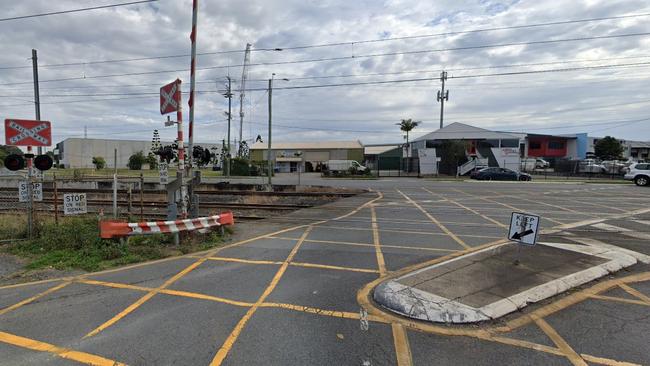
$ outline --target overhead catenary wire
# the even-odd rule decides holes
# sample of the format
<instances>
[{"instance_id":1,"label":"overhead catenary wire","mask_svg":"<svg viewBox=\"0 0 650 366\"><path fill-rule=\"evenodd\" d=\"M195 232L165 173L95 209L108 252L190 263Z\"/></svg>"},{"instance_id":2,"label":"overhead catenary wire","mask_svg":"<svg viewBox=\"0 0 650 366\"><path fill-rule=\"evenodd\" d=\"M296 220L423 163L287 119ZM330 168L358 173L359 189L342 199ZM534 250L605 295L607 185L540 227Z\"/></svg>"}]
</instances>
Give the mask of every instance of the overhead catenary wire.
<instances>
[{"instance_id":1,"label":"overhead catenary wire","mask_svg":"<svg viewBox=\"0 0 650 366\"><path fill-rule=\"evenodd\" d=\"M66 14L80 12L102 9L118 7L138 4L155 2L159 0L142 0L138 1L134 1L125 3L110 4L98 6L66 10L35 14L19 16L3 18L0 18L0 22L9 21L19 20L23 19L56 15Z\"/></svg>"},{"instance_id":2,"label":"overhead catenary wire","mask_svg":"<svg viewBox=\"0 0 650 366\"><path fill-rule=\"evenodd\" d=\"M635 33L569 38L561 39L491 44L433 49L405 51L382 53L321 58L296 60L268 62L250 63L246 67L280 65L323 62L350 60L365 58L382 57L404 55L408 55L465 50L494 48L515 46L522 45L535 45L603 39L609 39L627 37L637 37L650 35L650 32ZM187 72L187 69L175 69L171 70L166 70L146 71L116 74L100 75L95 75L45 80L41 80L40 83L92 79L149 75L169 73ZM234 67L242 67L245 65L242 64L238 65L219 65L196 68L197 71L202 71L218 69L228 69ZM2 83L0 86L19 85L30 84L31 81L20 82Z\"/></svg>"},{"instance_id":3,"label":"overhead catenary wire","mask_svg":"<svg viewBox=\"0 0 650 366\"><path fill-rule=\"evenodd\" d=\"M428 38L497 31L504 30L521 29L571 24L595 22L610 20L625 19L650 16L650 13L643 13L604 17L590 18L550 22L498 27L485 28L417 35L350 41L316 44L296 46L282 46L255 48L251 49L252 52L267 51L275 51L294 50L329 47L354 45L370 43L387 42L402 40ZM42 68L53 67L75 66L97 64L144 61L159 59L167 59L174 58L189 57L189 54L175 54L173 55L166 55L130 58L119 59L97 60L50 64L38 65ZM197 53L200 56L239 53L246 52L245 48L236 50L225 50ZM0 70L5 69L15 69L28 68L31 66L10 66L8 67L0 67ZM156 1L158 0L148 0L122 4L112 5L119 6L133 4L143 2ZM86 10L90 10L103 7L86 8ZM230 65L234 67L243 65Z\"/></svg>"}]
</instances>

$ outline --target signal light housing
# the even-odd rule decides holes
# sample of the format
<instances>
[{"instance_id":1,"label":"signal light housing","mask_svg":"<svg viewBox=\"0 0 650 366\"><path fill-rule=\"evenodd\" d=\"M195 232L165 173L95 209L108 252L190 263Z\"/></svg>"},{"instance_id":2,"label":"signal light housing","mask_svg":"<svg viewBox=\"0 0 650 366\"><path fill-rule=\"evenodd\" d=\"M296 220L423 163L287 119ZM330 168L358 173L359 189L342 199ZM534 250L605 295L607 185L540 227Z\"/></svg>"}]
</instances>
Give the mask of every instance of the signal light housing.
<instances>
[{"instance_id":1,"label":"signal light housing","mask_svg":"<svg viewBox=\"0 0 650 366\"><path fill-rule=\"evenodd\" d=\"M38 155L34 160L34 166L38 169L42 171L46 171L52 168L53 164L53 162L52 158L48 155Z\"/></svg>"},{"instance_id":2,"label":"signal light housing","mask_svg":"<svg viewBox=\"0 0 650 366\"><path fill-rule=\"evenodd\" d=\"M7 156L6 156L4 160L5 167L10 170L13 171L17 171L25 168L25 160L23 156L21 155L15 154L11 154Z\"/></svg>"}]
</instances>

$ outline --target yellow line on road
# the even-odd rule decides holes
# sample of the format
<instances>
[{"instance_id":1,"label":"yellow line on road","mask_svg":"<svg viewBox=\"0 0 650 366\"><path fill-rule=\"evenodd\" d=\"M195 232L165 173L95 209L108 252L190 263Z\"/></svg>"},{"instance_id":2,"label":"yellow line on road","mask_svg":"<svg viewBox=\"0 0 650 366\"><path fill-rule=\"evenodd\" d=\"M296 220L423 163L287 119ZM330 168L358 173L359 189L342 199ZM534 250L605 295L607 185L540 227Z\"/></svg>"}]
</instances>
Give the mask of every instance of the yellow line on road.
<instances>
[{"instance_id":1,"label":"yellow line on road","mask_svg":"<svg viewBox=\"0 0 650 366\"><path fill-rule=\"evenodd\" d=\"M520 195L502 195L505 197L515 198L521 200L536 204L540 204L545 206L559 209L564 211L573 213L583 215L594 217L598 217L598 215L595 215L590 213L582 212L561 206L547 203L546 202L533 200L519 196ZM498 194L498 192L492 191L488 191L493 193Z\"/></svg>"},{"instance_id":2,"label":"yellow line on road","mask_svg":"<svg viewBox=\"0 0 650 366\"><path fill-rule=\"evenodd\" d=\"M47 343L28 338L23 337L0 331L0 342L31 350L49 353L53 354L62 358L71 360L88 365L101 366L122 366L126 364L120 363L106 358L83 352L75 351L71 349L60 347Z\"/></svg>"},{"instance_id":3,"label":"yellow line on road","mask_svg":"<svg viewBox=\"0 0 650 366\"><path fill-rule=\"evenodd\" d=\"M514 211L526 211L519 208L512 206L508 204L502 203L495 200L476 195L460 190L461 189L451 188L454 190L460 193L467 195L472 196L487 202L491 202L502 206L510 209ZM547 217L543 217L547 220L560 225L564 223L563 222Z\"/></svg>"},{"instance_id":4,"label":"yellow line on road","mask_svg":"<svg viewBox=\"0 0 650 366\"><path fill-rule=\"evenodd\" d=\"M292 304L282 303L269 303L265 302L265 303L260 304L260 307L267 308L278 308L307 313L338 318L358 320L360 319L359 313L341 311L333 310L327 310L306 306ZM368 316L368 320L372 321L377 322L385 323L386 321L380 318L373 316Z\"/></svg>"},{"instance_id":5,"label":"yellow line on road","mask_svg":"<svg viewBox=\"0 0 650 366\"><path fill-rule=\"evenodd\" d=\"M398 323L392 323L391 325L394 342L395 352L396 350L397 366L411 366L413 363L410 345L409 344L407 333L403 325Z\"/></svg>"},{"instance_id":6,"label":"yellow line on road","mask_svg":"<svg viewBox=\"0 0 650 366\"><path fill-rule=\"evenodd\" d=\"M598 357L586 354L581 354L582 358L587 361L591 363L599 364L609 366L643 366L640 364L627 362L619 361L614 360L600 357Z\"/></svg>"},{"instance_id":7,"label":"yellow line on road","mask_svg":"<svg viewBox=\"0 0 650 366\"><path fill-rule=\"evenodd\" d=\"M544 320L540 318L535 318L534 321L545 334L553 341L569 360L573 365L580 366L589 366L582 357L576 353L570 345Z\"/></svg>"},{"instance_id":8,"label":"yellow line on road","mask_svg":"<svg viewBox=\"0 0 650 366\"><path fill-rule=\"evenodd\" d=\"M650 305L650 297L647 296L633 288L627 285L627 284L622 283L618 285L623 289L623 290L627 292L631 295L638 298L642 301L649 305Z\"/></svg>"},{"instance_id":9,"label":"yellow line on road","mask_svg":"<svg viewBox=\"0 0 650 366\"><path fill-rule=\"evenodd\" d=\"M607 301L611 301L624 303L640 305L650 306L650 303L639 300L635 300L631 299L614 297L602 295L590 295L590 298Z\"/></svg>"},{"instance_id":10,"label":"yellow line on road","mask_svg":"<svg viewBox=\"0 0 650 366\"><path fill-rule=\"evenodd\" d=\"M153 297L156 293L172 284L179 279L186 275L207 260L206 258L202 258L192 264L181 271L157 288L149 292L119 313L95 329L84 336L83 338L91 337L111 326L138 308L147 301Z\"/></svg>"},{"instance_id":11,"label":"yellow line on road","mask_svg":"<svg viewBox=\"0 0 650 366\"><path fill-rule=\"evenodd\" d=\"M371 209L371 221L373 237L373 243L375 250L378 268L380 275L384 275L386 271L385 261L380 245L380 240L376 214L375 207L371 205L370 211Z\"/></svg>"},{"instance_id":12,"label":"yellow line on road","mask_svg":"<svg viewBox=\"0 0 650 366\"><path fill-rule=\"evenodd\" d=\"M458 202L447 198L448 201L458 206L479 216L489 221L502 228L508 228L508 226L477 211ZM442 195L434 192L429 190L429 189L423 187L422 189L428 192L433 195L434 195L441 197L445 197Z\"/></svg>"},{"instance_id":13,"label":"yellow line on road","mask_svg":"<svg viewBox=\"0 0 650 366\"><path fill-rule=\"evenodd\" d=\"M36 295L21 301L15 304L0 310L0 316L1 316L11 311L19 308L36 300L61 289L69 285L72 282L65 282L58 285Z\"/></svg>"},{"instance_id":14,"label":"yellow line on road","mask_svg":"<svg viewBox=\"0 0 650 366\"><path fill-rule=\"evenodd\" d=\"M260 306L275 288L284 274L286 270L302 244L311 231L311 226L309 226L302 235L267 287L255 303L240 320L224 342L223 344L214 357L211 363L212 366L220 365L224 360L236 341L247 323Z\"/></svg>"},{"instance_id":15,"label":"yellow line on road","mask_svg":"<svg viewBox=\"0 0 650 366\"><path fill-rule=\"evenodd\" d=\"M297 262L293 262L288 265L293 266L312 268L326 269L346 271L366 273L379 273L379 270L350 267L339 266L329 265L310 263Z\"/></svg>"},{"instance_id":16,"label":"yellow line on road","mask_svg":"<svg viewBox=\"0 0 650 366\"><path fill-rule=\"evenodd\" d=\"M455 252L458 250L452 249L433 248L410 246L403 246L389 245L381 244L380 247L385 248L408 249L428 251L445 252ZM342 241L320 240L308 239L304 242L320 243L327 244L342 245L357 246L370 247L374 247L374 244L362 243ZM286 239L290 239L292 238L276 237L272 237L271 238ZM295 237L293 240L297 240Z\"/></svg>"},{"instance_id":17,"label":"yellow line on road","mask_svg":"<svg viewBox=\"0 0 650 366\"><path fill-rule=\"evenodd\" d=\"M254 264L279 265L283 263L284 262L278 261L256 260L250 260L237 258L227 257L207 257L208 260L216 261L235 262L237 263Z\"/></svg>"},{"instance_id":18,"label":"yellow line on road","mask_svg":"<svg viewBox=\"0 0 650 366\"><path fill-rule=\"evenodd\" d=\"M433 235L444 236L449 235L443 232L434 232L426 231L410 230L388 229L379 229L378 232L389 232L403 234ZM328 228L340 230L368 231L374 230L371 228L350 227L340 226L329 226L323 225L318 228ZM496 236L482 235L466 234L468 235L461 235L466 237L483 238L487 238L491 239L496 238ZM439 222L442 224L442 222L438 221Z\"/></svg>"},{"instance_id":19,"label":"yellow line on road","mask_svg":"<svg viewBox=\"0 0 650 366\"><path fill-rule=\"evenodd\" d=\"M399 190L396 191L401 194L405 198L412 204L416 207L423 213L435 224L449 236L461 246L466 249L470 249L472 248L447 228L434 217L430 214L416 202L408 196Z\"/></svg>"}]
</instances>

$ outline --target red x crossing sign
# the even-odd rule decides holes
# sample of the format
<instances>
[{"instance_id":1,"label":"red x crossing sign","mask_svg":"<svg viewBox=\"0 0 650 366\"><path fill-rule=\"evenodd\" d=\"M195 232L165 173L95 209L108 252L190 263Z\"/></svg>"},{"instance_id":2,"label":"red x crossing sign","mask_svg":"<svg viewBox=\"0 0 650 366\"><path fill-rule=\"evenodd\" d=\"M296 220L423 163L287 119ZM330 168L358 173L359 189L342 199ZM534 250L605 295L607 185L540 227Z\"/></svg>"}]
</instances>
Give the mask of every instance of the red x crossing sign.
<instances>
[{"instance_id":1,"label":"red x crossing sign","mask_svg":"<svg viewBox=\"0 0 650 366\"><path fill-rule=\"evenodd\" d=\"M22 146L50 146L52 141L51 134L51 124L49 121L27 120L9 119L5 119L5 145Z\"/></svg>"},{"instance_id":2,"label":"red x crossing sign","mask_svg":"<svg viewBox=\"0 0 650 366\"><path fill-rule=\"evenodd\" d=\"M160 111L162 115L176 111L180 108L181 92L180 87L182 82L178 79L175 81L160 88Z\"/></svg>"}]
</instances>

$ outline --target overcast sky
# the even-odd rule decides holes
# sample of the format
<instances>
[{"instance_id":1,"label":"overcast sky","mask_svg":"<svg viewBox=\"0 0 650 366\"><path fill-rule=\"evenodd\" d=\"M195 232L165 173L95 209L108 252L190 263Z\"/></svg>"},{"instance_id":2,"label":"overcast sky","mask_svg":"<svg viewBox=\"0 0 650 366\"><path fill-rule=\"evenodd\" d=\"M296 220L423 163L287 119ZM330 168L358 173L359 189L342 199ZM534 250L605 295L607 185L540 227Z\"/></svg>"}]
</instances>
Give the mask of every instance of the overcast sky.
<instances>
[{"instance_id":1,"label":"overcast sky","mask_svg":"<svg viewBox=\"0 0 650 366\"><path fill-rule=\"evenodd\" d=\"M360 140L365 144L403 141L396 123L405 118L423 121L411 136L419 136L439 128L439 104L436 100L440 70L448 70L449 101L445 105L445 123L461 122L484 128L558 134L586 132L594 136L613 135L624 139L650 140L650 112L650 35L637 35L650 32L650 16L546 26L401 39L394 38L582 19L650 13L648 0L494 1L490 0L388 1L273 0L239 1L200 0L197 50L202 53L244 49L247 42L253 44L245 100L244 139L267 135L267 80L275 73L273 96L274 141ZM159 110L158 88L178 77L183 80L183 92L189 91L191 0L163 0L152 3L75 13L0 22L0 51L1 118L34 119L31 59L31 48L38 49L41 96L41 118L52 121L55 141L84 135L84 125L90 138L151 139L153 129L160 128L162 139L174 139L174 127L165 128ZM225 137L227 101L222 95L227 74L233 78L235 90L239 89L244 52L199 56L195 127L195 141L219 141ZM1 18L124 2L120 0L26 0L0 3ZM486 74L623 64L627 67L584 69L573 71L479 77ZM434 79L412 82L297 89L281 89L287 87L413 79ZM635 36L500 47L474 48L478 46L617 35ZM238 137L238 94L233 100L232 139ZM82 63L170 55L185 56L126 62ZM263 65L254 64L339 57L329 61ZM419 53L364 57L369 55L429 50ZM339 45L294 49L289 47L340 43ZM184 93L185 122L188 118L187 97ZM466 50L440 51L463 46ZM46 67L62 63L75 65ZM513 66L534 63L543 65Z\"/></svg>"}]
</instances>

